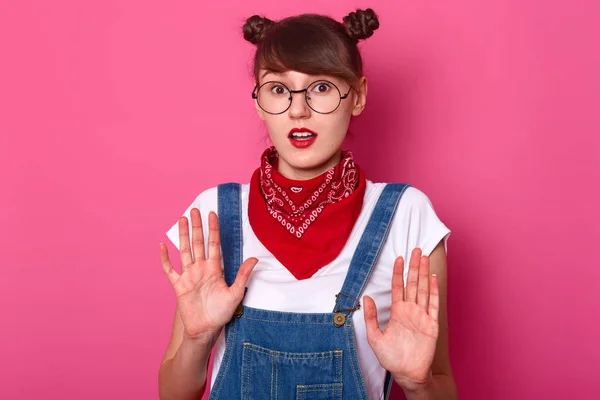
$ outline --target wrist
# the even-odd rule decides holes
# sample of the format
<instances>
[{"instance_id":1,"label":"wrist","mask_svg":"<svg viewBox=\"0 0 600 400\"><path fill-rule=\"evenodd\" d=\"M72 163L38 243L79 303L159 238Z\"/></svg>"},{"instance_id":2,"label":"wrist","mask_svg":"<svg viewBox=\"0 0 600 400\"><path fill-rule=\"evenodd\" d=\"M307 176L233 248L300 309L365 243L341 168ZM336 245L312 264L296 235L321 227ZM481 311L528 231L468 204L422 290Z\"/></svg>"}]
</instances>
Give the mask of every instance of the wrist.
<instances>
[{"instance_id":1,"label":"wrist","mask_svg":"<svg viewBox=\"0 0 600 400\"><path fill-rule=\"evenodd\" d=\"M210 357L210 355L217 338L210 334L191 337L184 333L183 339L177 352L178 361L186 365L193 362L202 365L206 365Z\"/></svg>"},{"instance_id":2,"label":"wrist","mask_svg":"<svg viewBox=\"0 0 600 400\"><path fill-rule=\"evenodd\" d=\"M183 344L189 347L212 347L216 342L220 333L220 330L216 331L217 332L208 331L192 336L188 334L184 330Z\"/></svg>"},{"instance_id":3,"label":"wrist","mask_svg":"<svg viewBox=\"0 0 600 400\"><path fill-rule=\"evenodd\" d=\"M416 399L427 398L425 395L430 392L433 385L433 376L431 370L430 370L426 377L422 380L409 379L403 376L394 376L394 379L398 385L402 388L406 395L409 400Z\"/></svg>"}]
</instances>

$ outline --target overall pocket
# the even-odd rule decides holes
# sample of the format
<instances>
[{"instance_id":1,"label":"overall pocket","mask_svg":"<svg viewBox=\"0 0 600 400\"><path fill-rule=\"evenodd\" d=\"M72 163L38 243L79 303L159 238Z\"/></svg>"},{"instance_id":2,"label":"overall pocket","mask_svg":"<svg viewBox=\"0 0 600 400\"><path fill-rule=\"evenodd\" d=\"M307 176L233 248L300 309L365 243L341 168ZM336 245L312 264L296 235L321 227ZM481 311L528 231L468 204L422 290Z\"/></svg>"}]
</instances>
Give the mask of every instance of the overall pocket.
<instances>
[{"instance_id":1,"label":"overall pocket","mask_svg":"<svg viewBox=\"0 0 600 400\"><path fill-rule=\"evenodd\" d=\"M343 387L342 383L333 383L331 384L301 385L297 385L296 396L296 400L342 400L342 395Z\"/></svg>"},{"instance_id":2,"label":"overall pocket","mask_svg":"<svg viewBox=\"0 0 600 400\"><path fill-rule=\"evenodd\" d=\"M242 400L277 400L300 399L304 400L341 399L342 391L343 352L340 348L322 352L286 352L270 349L247 342L243 346L241 377L241 386Z\"/></svg>"}]
</instances>

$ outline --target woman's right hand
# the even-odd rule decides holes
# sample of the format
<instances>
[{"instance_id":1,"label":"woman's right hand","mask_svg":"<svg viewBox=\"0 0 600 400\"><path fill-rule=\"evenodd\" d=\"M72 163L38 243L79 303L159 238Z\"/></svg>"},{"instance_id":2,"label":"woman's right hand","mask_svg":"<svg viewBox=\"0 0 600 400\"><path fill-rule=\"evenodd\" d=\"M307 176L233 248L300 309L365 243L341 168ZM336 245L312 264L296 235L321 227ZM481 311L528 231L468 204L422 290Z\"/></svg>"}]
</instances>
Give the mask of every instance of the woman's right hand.
<instances>
[{"instance_id":1,"label":"woman's right hand","mask_svg":"<svg viewBox=\"0 0 600 400\"><path fill-rule=\"evenodd\" d=\"M191 211L192 229L192 245L193 255L190 249L190 238L187 218L183 216L179 221L180 252L182 273L178 274L173 268L168 256L168 250L164 244L160 243L160 256L163 270L173 287L177 298L177 307L187 336L192 339L201 338L216 338L222 329L231 319L237 307L243 298L247 281L253 268L259 261L255 258L247 259L240 267L233 285L229 287L224 279L221 263L221 251L219 225L217 215L212 211L209 216L208 255L205 254L204 237L200 212L194 207Z\"/></svg>"}]
</instances>

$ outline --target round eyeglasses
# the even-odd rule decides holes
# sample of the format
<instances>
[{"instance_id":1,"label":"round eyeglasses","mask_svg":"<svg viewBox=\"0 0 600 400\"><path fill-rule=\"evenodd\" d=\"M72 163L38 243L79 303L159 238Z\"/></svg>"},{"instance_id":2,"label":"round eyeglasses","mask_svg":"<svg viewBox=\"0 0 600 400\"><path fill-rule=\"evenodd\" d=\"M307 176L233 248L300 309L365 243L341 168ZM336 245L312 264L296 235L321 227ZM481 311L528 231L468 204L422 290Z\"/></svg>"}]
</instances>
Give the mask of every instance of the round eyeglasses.
<instances>
[{"instance_id":1,"label":"round eyeglasses","mask_svg":"<svg viewBox=\"0 0 600 400\"><path fill-rule=\"evenodd\" d=\"M328 114L334 112L339 106L342 100L347 98L352 86L343 96L335 84L326 80L319 80L310 84L307 88L300 90L292 90L282 83L277 81L269 81L255 87L252 93L252 98L257 100L259 107L267 113L277 115L285 112L291 107L293 94L304 92L306 102L311 109L316 112L322 114Z\"/></svg>"}]
</instances>

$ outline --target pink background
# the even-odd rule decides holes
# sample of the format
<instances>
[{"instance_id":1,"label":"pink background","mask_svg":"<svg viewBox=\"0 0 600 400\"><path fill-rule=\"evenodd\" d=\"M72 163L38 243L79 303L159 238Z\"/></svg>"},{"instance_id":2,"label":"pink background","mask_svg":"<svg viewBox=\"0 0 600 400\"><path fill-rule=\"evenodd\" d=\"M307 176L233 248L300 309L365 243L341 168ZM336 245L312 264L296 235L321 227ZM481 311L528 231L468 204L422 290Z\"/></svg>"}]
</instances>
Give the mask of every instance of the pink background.
<instances>
[{"instance_id":1,"label":"pink background","mask_svg":"<svg viewBox=\"0 0 600 400\"><path fill-rule=\"evenodd\" d=\"M600 270L596 255L600 227L600 99L597 1L354 1L251 2L235 1L44 1L22 0L0 2L0 175L1 276L0 281L0 399L157 399L157 370L170 334L175 298L158 262L158 243L166 240L165 232L199 192L222 181L247 181L265 144L266 132L254 113L249 75L252 47L241 38L240 27L247 16L263 12L273 19L303 12L327 13L340 18L357 7L371 6L380 14L381 28L362 46L370 88L366 112L355 121L349 145L371 180L408 181L428 194L442 220L453 230L449 245L449 304L451 359L461 399L594 399L600 390L596 368L600 360L599 287ZM393 398L402 398L396 386Z\"/></svg>"}]
</instances>

